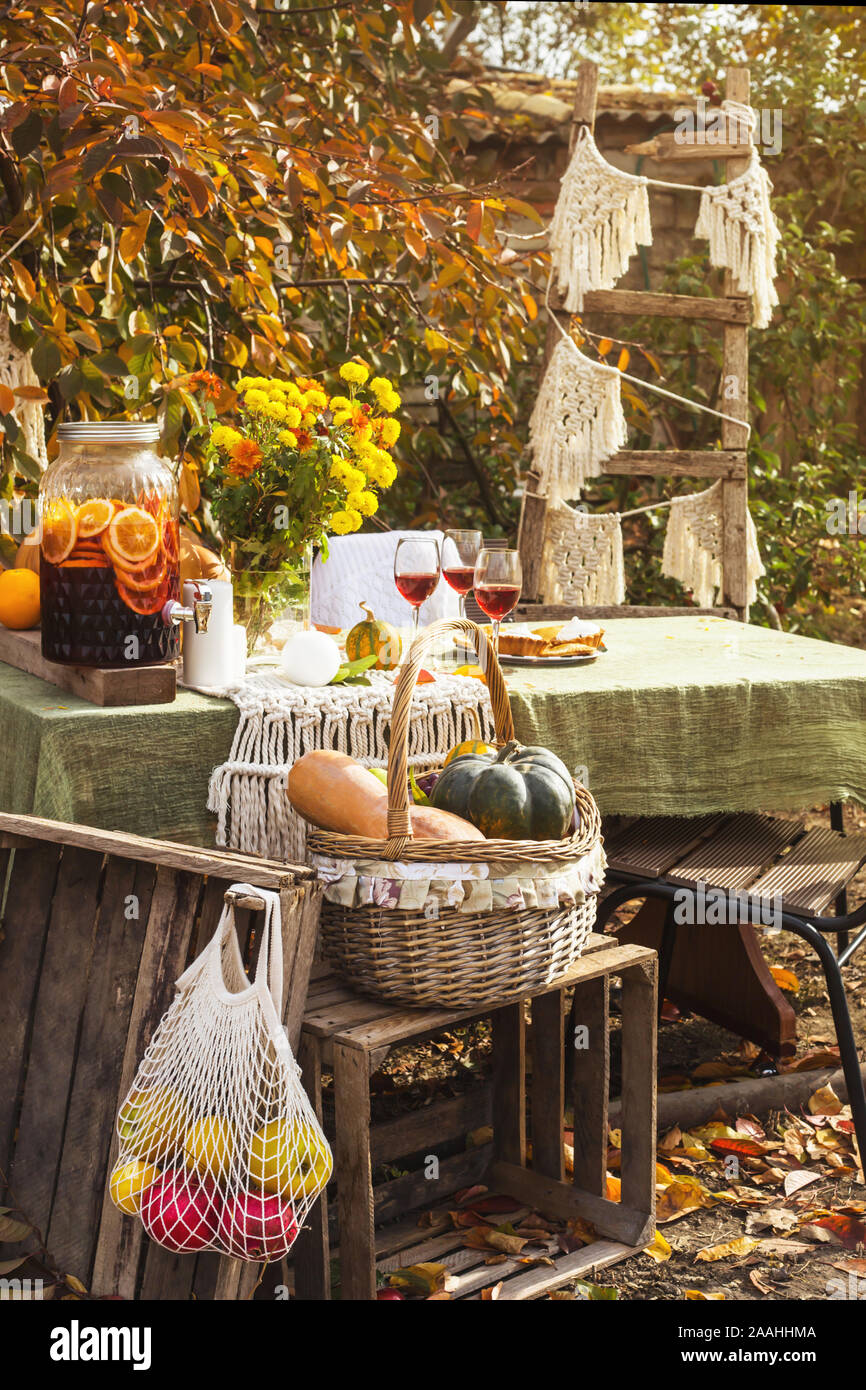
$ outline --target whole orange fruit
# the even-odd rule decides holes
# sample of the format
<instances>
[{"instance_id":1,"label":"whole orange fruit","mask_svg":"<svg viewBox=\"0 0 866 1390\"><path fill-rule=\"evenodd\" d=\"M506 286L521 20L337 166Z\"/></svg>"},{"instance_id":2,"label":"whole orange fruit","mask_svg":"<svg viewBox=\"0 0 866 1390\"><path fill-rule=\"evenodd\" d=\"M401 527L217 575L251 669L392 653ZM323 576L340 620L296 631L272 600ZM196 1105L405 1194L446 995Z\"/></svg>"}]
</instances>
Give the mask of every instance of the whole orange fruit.
<instances>
[{"instance_id":1,"label":"whole orange fruit","mask_svg":"<svg viewBox=\"0 0 866 1390\"><path fill-rule=\"evenodd\" d=\"M39 577L28 568L6 570L0 576L0 622L7 628L18 630L33 628L39 624L41 614Z\"/></svg>"}]
</instances>

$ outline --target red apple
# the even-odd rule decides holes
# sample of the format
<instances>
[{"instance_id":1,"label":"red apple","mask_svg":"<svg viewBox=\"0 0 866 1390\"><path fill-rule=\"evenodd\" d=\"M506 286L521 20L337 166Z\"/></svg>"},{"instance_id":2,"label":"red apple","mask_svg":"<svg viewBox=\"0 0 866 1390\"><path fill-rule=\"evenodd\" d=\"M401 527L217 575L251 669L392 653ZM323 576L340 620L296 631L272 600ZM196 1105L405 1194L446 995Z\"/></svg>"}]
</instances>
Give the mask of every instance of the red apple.
<instances>
[{"instance_id":1,"label":"red apple","mask_svg":"<svg viewBox=\"0 0 866 1390\"><path fill-rule=\"evenodd\" d=\"M201 1250L210 1244L216 1237L216 1222L213 1185L198 1182L182 1172L171 1171L164 1174L146 1190L142 1198L140 1215L147 1233L160 1244L173 1251L190 1252Z\"/></svg>"},{"instance_id":2,"label":"red apple","mask_svg":"<svg viewBox=\"0 0 866 1390\"><path fill-rule=\"evenodd\" d=\"M397 1289L390 1287L384 1287L377 1292L377 1301L405 1301L404 1297Z\"/></svg>"},{"instance_id":3,"label":"red apple","mask_svg":"<svg viewBox=\"0 0 866 1390\"><path fill-rule=\"evenodd\" d=\"M251 1188L227 1199L220 1216L219 1231L220 1238L233 1255L249 1260L260 1261L280 1258L287 1253L297 1236L298 1228L293 1205L279 1196Z\"/></svg>"}]
</instances>

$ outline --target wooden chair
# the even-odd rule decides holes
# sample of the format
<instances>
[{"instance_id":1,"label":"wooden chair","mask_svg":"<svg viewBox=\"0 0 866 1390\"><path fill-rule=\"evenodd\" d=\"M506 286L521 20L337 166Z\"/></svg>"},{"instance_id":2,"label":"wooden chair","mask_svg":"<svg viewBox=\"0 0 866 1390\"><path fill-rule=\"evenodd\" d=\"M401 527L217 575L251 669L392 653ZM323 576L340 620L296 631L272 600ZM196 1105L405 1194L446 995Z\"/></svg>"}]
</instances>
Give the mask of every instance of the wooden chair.
<instances>
[{"instance_id":1,"label":"wooden chair","mask_svg":"<svg viewBox=\"0 0 866 1390\"><path fill-rule=\"evenodd\" d=\"M214 932L230 885L238 881L280 892L285 963L283 1015L293 1047L297 1049L318 927L320 892L311 870L272 861L21 816L0 814L0 950L0 1073L0 1188L6 1205L18 1207L40 1232L60 1271L74 1276L96 1294L148 1299L233 1299L251 1289L261 1268L214 1254L176 1255L148 1240L138 1219L124 1215L110 1202L108 1180L117 1146L114 1128L117 1109L156 1025L174 997L174 982ZM247 931L247 962L257 927L255 904L242 900L237 915L239 932ZM19 1253L19 1246L9 1246L1 1258Z\"/></svg>"}]
</instances>

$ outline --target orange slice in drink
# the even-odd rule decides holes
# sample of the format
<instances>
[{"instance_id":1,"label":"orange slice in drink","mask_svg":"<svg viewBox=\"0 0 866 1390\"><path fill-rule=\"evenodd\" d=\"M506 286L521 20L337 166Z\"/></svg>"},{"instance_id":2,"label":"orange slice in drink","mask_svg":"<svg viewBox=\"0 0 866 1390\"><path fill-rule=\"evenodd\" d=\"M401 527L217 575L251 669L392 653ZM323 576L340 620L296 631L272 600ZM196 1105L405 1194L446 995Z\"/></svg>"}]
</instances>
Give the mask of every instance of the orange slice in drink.
<instances>
[{"instance_id":1,"label":"orange slice in drink","mask_svg":"<svg viewBox=\"0 0 866 1390\"><path fill-rule=\"evenodd\" d=\"M92 499L82 504L78 512L78 534L80 540L101 535L111 520L114 514L114 505L107 499Z\"/></svg>"},{"instance_id":2,"label":"orange slice in drink","mask_svg":"<svg viewBox=\"0 0 866 1390\"><path fill-rule=\"evenodd\" d=\"M126 588L141 592L151 591L159 587L165 580L168 566L166 555L158 555L151 564L139 567L135 570L127 570L116 566L115 571L117 582Z\"/></svg>"},{"instance_id":3,"label":"orange slice in drink","mask_svg":"<svg viewBox=\"0 0 866 1390\"><path fill-rule=\"evenodd\" d=\"M131 611L143 616L155 615L162 609L169 597L169 587L164 582L155 589L147 592L143 592L127 587L115 575L115 581L118 593L122 600Z\"/></svg>"},{"instance_id":4,"label":"orange slice in drink","mask_svg":"<svg viewBox=\"0 0 866 1390\"><path fill-rule=\"evenodd\" d=\"M112 561L121 568L135 568L152 560L159 546L161 537L160 529L152 514L138 507L129 506L114 515L109 523L103 538L103 544Z\"/></svg>"},{"instance_id":5,"label":"orange slice in drink","mask_svg":"<svg viewBox=\"0 0 866 1390\"><path fill-rule=\"evenodd\" d=\"M42 552L46 560L55 565L62 563L71 553L75 546L77 538L77 518L75 509L67 500L62 498L47 502L43 510L42 525Z\"/></svg>"}]
</instances>

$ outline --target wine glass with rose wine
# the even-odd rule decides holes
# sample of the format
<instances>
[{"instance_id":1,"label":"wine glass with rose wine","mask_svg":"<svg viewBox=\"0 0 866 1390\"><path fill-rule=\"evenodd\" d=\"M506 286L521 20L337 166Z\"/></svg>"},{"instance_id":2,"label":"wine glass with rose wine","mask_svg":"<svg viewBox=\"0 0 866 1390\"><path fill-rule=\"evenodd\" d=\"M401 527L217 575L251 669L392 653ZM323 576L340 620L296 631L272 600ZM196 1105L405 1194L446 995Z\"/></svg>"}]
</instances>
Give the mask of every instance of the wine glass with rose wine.
<instances>
[{"instance_id":1,"label":"wine glass with rose wine","mask_svg":"<svg viewBox=\"0 0 866 1390\"><path fill-rule=\"evenodd\" d=\"M413 638L418 634L420 606L436 591L441 575L441 562L438 542L430 538L403 537L398 543L394 563L394 578L396 587L403 598L411 605L413 614Z\"/></svg>"},{"instance_id":2,"label":"wine glass with rose wine","mask_svg":"<svg viewBox=\"0 0 866 1390\"><path fill-rule=\"evenodd\" d=\"M501 620L514 609L519 601L522 583L522 571L519 551L511 549L482 549L475 565L473 588L476 602L493 624L493 652L498 657L499 628Z\"/></svg>"},{"instance_id":3,"label":"wine glass with rose wine","mask_svg":"<svg viewBox=\"0 0 866 1390\"><path fill-rule=\"evenodd\" d=\"M459 595L459 617L465 619L465 603L466 597L473 587L475 563L482 547L482 536L479 530L447 530L443 543L442 574L448 584Z\"/></svg>"}]
</instances>

